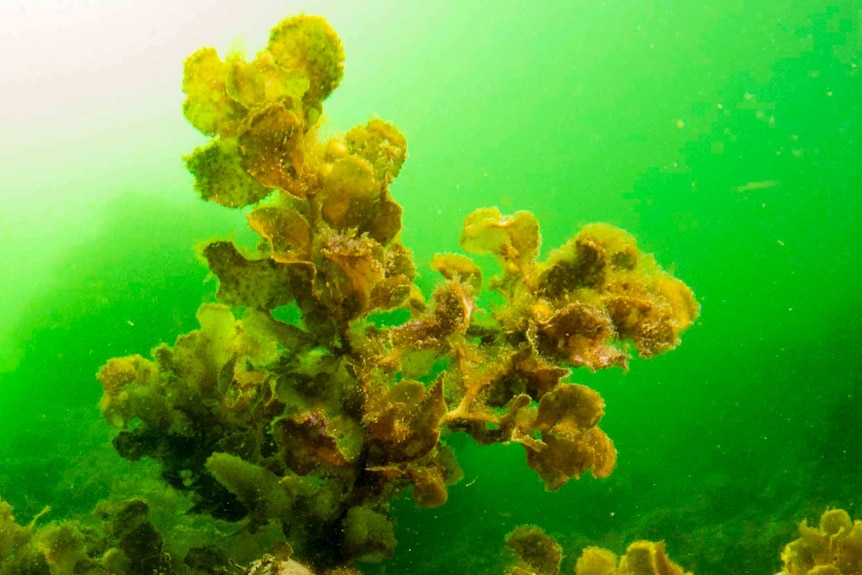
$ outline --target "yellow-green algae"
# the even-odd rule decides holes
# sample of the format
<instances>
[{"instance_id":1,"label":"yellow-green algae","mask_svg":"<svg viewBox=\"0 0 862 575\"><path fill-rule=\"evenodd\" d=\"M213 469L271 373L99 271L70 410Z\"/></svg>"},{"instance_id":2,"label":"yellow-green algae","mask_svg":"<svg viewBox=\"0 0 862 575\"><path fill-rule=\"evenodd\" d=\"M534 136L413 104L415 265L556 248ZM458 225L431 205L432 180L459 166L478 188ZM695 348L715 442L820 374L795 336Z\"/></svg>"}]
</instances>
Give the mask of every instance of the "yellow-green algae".
<instances>
[{"instance_id":1,"label":"yellow-green algae","mask_svg":"<svg viewBox=\"0 0 862 575\"><path fill-rule=\"evenodd\" d=\"M367 537L356 537L356 516L389 523L389 501L407 488L420 506L444 504L447 486L462 476L444 435L464 430L481 443L518 442L526 448L527 462L552 490L587 471L602 477L613 471L616 455L612 441L597 427L605 405L595 390L563 382L573 365L596 369L625 364L632 344L644 356L670 350L697 315L697 302L687 288L638 251L629 235L612 227L588 228L546 262L537 262L540 240L539 223L527 211L505 217L496 208L480 209L466 218L461 243L466 252L496 254L504 271L488 284L504 295L505 303L490 312L477 308L482 274L465 256L437 258L434 266L445 278L426 303L413 282L415 273L410 252L400 243L401 209L388 190L406 158L406 141L394 126L378 118L323 143L316 136L322 101L336 86L342 74L341 42L321 18L302 16L277 25L266 48L249 64L233 53L224 63L210 48L196 52L186 63L184 111L192 124L215 139L186 158L202 197L232 208L249 206L248 223L262 238L256 253L244 253L227 240L208 243L200 252L219 281L218 299L243 314L231 322L228 308L202 307L201 330L155 350L152 361L136 356L111 360L99 373L104 385L103 414L121 429L115 445L126 457L156 457L174 486L187 491L214 517L281 526L297 557L321 569L388 557L395 543L389 529L374 528ZM413 315L401 325L377 326L369 314L402 306ZM293 302L303 314L300 326L274 320L271 311Z\"/></svg>"}]
</instances>

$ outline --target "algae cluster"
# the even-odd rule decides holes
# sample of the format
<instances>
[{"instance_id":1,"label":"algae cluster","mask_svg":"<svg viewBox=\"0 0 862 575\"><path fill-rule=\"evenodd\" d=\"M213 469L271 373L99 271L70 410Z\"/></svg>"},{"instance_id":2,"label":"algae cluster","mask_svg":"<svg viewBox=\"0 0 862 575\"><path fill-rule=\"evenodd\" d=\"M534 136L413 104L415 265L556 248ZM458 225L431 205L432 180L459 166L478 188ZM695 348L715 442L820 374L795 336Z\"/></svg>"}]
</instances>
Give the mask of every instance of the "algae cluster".
<instances>
[{"instance_id":1,"label":"algae cluster","mask_svg":"<svg viewBox=\"0 0 862 575\"><path fill-rule=\"evenodd\" d=\"M388 503L406 489L420 506L442 505L461 472L445 434L462 431L481 443L521 443L529 465L552 491L588 470L600 478L612 472L617 454L611 440L598 426L605 406L597 391L565 381L572 367L624 366L634 349L645 358L672 349L699 313L692 291L639 251L629 234L607 225L590 225L544 261L537 261L541 239L537 220L527 211L505 216L494 208L477 210L466 218L460 244L466 253L496 255L503 271L484 283L479 265L463 254L440 254L431 265L443 278L428 300L414 284L415 270L410 251L400 243L401 210L388 189L406 158L406 140L392 124L376 119L325 142L317 138L323 100L335 89L343 73L342 43L322 18L303 16L286 20L273 29L268 45L250 62L233 53L223 61L211 47L200 50L185 61L185 115L193 125L213 140L185 158L202 197L230 208L246 208L249 226L261 237L254 253L247 253L229 241L212 241L200 253L219 282L218 305L204 305L198 313L201 329L153 350L151 360L138 355L111 360L98 373L105 391L100 408L108 421L120 430L114 443L123 457L158 459L166 482L192 496L197 511L255 529L277 523L298 558L321 570L387 558L397 542ZM492 310L482 309L477 302L483 288L497 290L504 300ZM279 307L298 307L300 322L279 321ZM381 320L379 312L404 309L403 322Z\"/></svg>"},{"instance_id":2,"label":"algae cluster","mask_svg":"<svg viewBox=\"0 0 862 575\"><path fill-rule=\"evenodd\" d=\"M323 19L303 16L286 20L272 30L269 44L250 62L235 54L222 61L212 48L201 49L186 60L184 111L191 124L214 139L185 158L202 197L230 208L247 208L248 224L261 237L255 253L246 253L229 241L208 242L200 252L219 282L217 297L223 305L204 305L198 312L201 329L153 350L152 360L137 356L113 359L98 374L104 388L101 411L120 430L115 445L125 458L157 458L168 483L191 494L199 511L259 528L276 522L299 557L320 569L389 557L396 543L388 502L408 488L419 506L444 504L447 486L461 478L458 464L443 437L462 430L481 443L518 442L525 448L528 464L552 490L588 470L601 477L611 473L617 456L612 441L597 427L605 406L596 391L564 381L573 365L596 369L625 365L632 347L644 357L670 350L699 313L692 291L639 251L630 235L606 225L589 226L543 262L537 261L540 239L538 222L527 211L508 216L493 208L478 210L466 218L460 245L468 253L496 255L503 271L487 283L505 299L496 309L482 310L476 302L484 286L480 267L465 255L441 254L432 263L443 279L427 302L414 283L415 271L410 251L400 243L401 209L388 190L407 156L405 138L389 123L376 119L325 142L317 138L322 103L342 78L343 51L339 39ZM296 305L302 321L290 323L277 319L279 307ZM402 323L381 320L377 312L406 309Z\"/></svg>"},{"instance_id":3,"label":"algae cluster","mask_svg":"<svg viewBox=\"0 0 862 575\"><path fill-rule=\"evenodd\" d=\"M235 53L222 60L212 47L197 51L185 61L185 116L212 141L184 158L202 198L244 212L259 241L253 252L221 239L203 244L199 254L218 281L217 304L203 305L198 312L199 329L141 355L114 358L99 370L102 415L118 430L113 443L123 458L157 460L163 481L192 500L194 513L233 523L252 536L245 552L259 558L243 565L216 544L191 547L179 555L147 518L148 506L142 499L102 505L100 530L67 522L42 527L17 525L7 504L0 506L0 573L224 573L237 568L244 573L356 573L360 562L386 560L397 543L390 501L408 491L418 506L432 507L446 503L448 487L461 479L461 470L445 436L462 431L480 444L517 443L524 449L526 462L551 491L586 472L602 478L613 472L617 455L612 441L599 427L605 405L597 391L569 381L572 368L626 367L632 353L648 358L675 348L700 309L687 285L665 271L626 232L605 224L587 225L568 242L539 261L540 229L528 211L507 215L494 208L476 209L464 222L460 245L466 254L493 254L501 268L489 279L475 260L465 254L439 254L431 264L441 279L429 298L417 288L411 252L400 241L401 209L389 190L407 157L406 140L396 127L378 118L323 142L318 135L323 101L337 86L343 74L343 49L337 36L323 18L299 15L274 27L267 47L250 61ZM661 543L638 542L621 558L593 547L584 551L576 571L584 575L620 573L684 573L667 558ZM562 550L538 528L521 528L507 539L520 560L511 573L557 573ZM489 289L499 302L485 310L479 297ZM299 311L298 321L286 321L286 306ZM790 565L801 552L787 552Z\"/></svg>"}]
</instances>

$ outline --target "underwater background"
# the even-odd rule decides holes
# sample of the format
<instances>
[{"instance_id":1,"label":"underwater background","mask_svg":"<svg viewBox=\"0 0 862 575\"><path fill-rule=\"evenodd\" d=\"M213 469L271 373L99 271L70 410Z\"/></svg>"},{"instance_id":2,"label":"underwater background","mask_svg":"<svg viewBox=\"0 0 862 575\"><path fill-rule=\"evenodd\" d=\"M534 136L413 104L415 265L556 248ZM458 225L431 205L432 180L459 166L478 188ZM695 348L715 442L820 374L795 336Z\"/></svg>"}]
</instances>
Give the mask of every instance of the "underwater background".
<instances>
[{"instance_id":1,"label":"underwater background","mask_svg":"<svg viewBox=\"0 0 862 575\"><path fill-rule=\"evenodd\" d=\"M87 515L99 499L140 494L149 500L159 529L186 522L174 514L179 495L166 492L153 465L124 461L112 450L110 429L97 410L101 389L93 374L110 357L142 352L197 327L194 313L201 301L214 301L215 283L195 255L194 244L215 237L247 238L244 216L201 201L180 158L205 140L182 118L182 61L199 46L212 45L222 54L239 45L252 54L262 47L273 23L303 10L326 17L341 37L346 51L345 79L325 105L326 131L337 134L376 115L395 124L407 136L409 158L391 192L404 209L402 242L413 250L426 294L436 279L427 265L436 252L456 251L463 218L478 207L533 211L542 225L544 255L589 222L606 221L634 233L640 247L692 287L702 307L701 317L672 353L595 374L580 368L570 379L596 388L608 403L602 426L620 451L617 469L606 480L587 477L548 494L517 446L476 447L468 437L450 437L466 476L439 509L417 509L408 497L395 505L398 544L392 561L362 566L365 573L500 573L509 558L502 540L517 524L538 524L561 542L569 560L588 544L620 551L635 538L664 539L673 559L698 575L777 572L781 547L796 537L798 521L813 521L829 506L862 516L862 348L862 244L859 240L862 144L862 11L857 1L810 2L726 0L704 6L689 1L408 2L68 1L0 3L0 102L0 493L24 525L50 504L47 520Z\"/></svg>"}]
</instances>

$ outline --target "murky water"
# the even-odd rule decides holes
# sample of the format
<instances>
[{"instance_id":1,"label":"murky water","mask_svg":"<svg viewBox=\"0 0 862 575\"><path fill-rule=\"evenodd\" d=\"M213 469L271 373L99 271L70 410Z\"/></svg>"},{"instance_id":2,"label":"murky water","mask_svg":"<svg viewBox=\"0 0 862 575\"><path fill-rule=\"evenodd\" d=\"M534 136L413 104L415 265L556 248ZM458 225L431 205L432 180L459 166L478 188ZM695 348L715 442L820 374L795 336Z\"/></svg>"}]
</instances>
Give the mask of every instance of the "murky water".
<instances>
[{"instance_id":1,"label":"murky water","mask_svg":"<svg viewBox=\"0 0 862 575\"><path fill-rule=\"evenodd\" d=\"M174 17L137 5L32 6L13 23L41 31L40 52L27 35L9 36L27 48L1 68L11 103L3 117L0 229L2 368L0 375L0 493L23 525L49 505L40 522L87 517L101 498L139 495L151 502L155 522L169 534L191 520L170 513L183 497L156 483L153 466L116 456L97 406L102 391L94 372L110 357L139 353L196 328L195 311L203 301L214 301L215 285L195 255L194 244L217 236L251 242L242 214L198 200L180 158L202 141L181 116L182 58L205 43L226 50L237 32L251 54L264 44L268 27L300 9L324 15L340 34L347 54L343 84L325 104L325 133L336 134L375 115L395 123L407 137L409 157L391 193L404 208L402 242L413 250L426 295L436 280L428 265L437 252L457 251L463 217L478 207L532 211L541 222L544 255L593 220L612 223L636 235L640 247L694 289L703 312L678 349L654 359L633 359L628 372L575 370L570 380L596 388L608 404L602 425L620 452L617 468L608 479L584 477L548 494L516 445L480 447L461 434L450 437L466 475L439 509L417 509L409 498L395 502L397 548L391 561L361 566L366 573L501 573L508 560L503 539L517 524L538 524L563 544L565 572L585 545L602 545L620 553L633 539L664 539L672 559L699 575L773 573L781 569L779 555L803 518L813 522L827 506L861 515L858 472L862 461L860 314L862 247L858 237L862 155L862 15L856 3L725 0L708 6L678 2L550 2L537 5L518 2L363 3L364 8L264 1L260 8L192 1ZM76 29L88 35L90 50L63 47Z\"/></svg>"}]
</instances>

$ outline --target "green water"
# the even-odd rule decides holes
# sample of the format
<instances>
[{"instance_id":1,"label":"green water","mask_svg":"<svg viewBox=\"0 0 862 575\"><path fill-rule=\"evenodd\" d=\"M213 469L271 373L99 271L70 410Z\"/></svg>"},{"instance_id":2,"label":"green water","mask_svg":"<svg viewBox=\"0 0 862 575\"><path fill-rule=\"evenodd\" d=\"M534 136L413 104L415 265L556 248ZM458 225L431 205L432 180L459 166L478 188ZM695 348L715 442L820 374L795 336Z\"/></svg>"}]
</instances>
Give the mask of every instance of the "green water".
<instances>
[{"instance_id":1,"label":"green water","mask_svg":"<svg viewBox=\"0 0 862 575\"><path fill-rule=\"evenodd\" d=\"M391 192L404 209L403 243L413 250L426 292L435 280L427 266L434 252L456 251L463 217L480 206L533 211L542 224L544 254L592 220L622 226L696 292L703 313L677 350L658 358L632 361L629 373L576 371L571 379L598 389L608 405L602 425L620 451L617 470L607 479L584 478L548 494L517 446L475 447L467 437L451 437L466 476L440 509L416 509L408 498L395 504L398 546L391 562L363 566L364 573L501 573L507 560L502 538L518 524L538 523L566 549L565 573L583 546L601 545L619 552L635 538L665 539L671 558L699 575L776 573L782 546L796 537L796 523L836 506L862 518L859 471L862 461L862 370L860 298L862 246L857 233L862 196L862 14L857 3L724 0L706 6L685 2L368 2L359 7L334 3L261 2L259 7L189 1L183 26L151 7L83 8L82 26L126 26L125 32L91 39L96 49L60 54L76 11L46 4L31 15L57 27L41 31L46 53L22 50L24 67L3 66L19 114L3 118L9 135L0 145L0 264L4 270L0 296L0 492L23 524L49 504L46 520L86 516L99 499L146 490L151 502L177 498L145 480L154 473L145 462L125 462L115 455L96 406L102 391L93 374L108 358L147 350L197 327L193 314L201 301L213 301L215 286L194 256L194 243L217 236L247 238L242 215L197 200L179 157L202 142L180 114L182 59L202 44L228 49L236 33L253 53L279 19L304 9L327 17L342 38L347 56L344 82L326 103L327 130L335 134L376 115L395 123L408 138L409 159ZM160 528L187 520L159 515Z\"/></svg>"}]
</instances>

